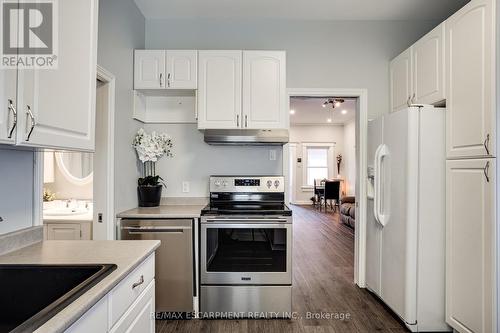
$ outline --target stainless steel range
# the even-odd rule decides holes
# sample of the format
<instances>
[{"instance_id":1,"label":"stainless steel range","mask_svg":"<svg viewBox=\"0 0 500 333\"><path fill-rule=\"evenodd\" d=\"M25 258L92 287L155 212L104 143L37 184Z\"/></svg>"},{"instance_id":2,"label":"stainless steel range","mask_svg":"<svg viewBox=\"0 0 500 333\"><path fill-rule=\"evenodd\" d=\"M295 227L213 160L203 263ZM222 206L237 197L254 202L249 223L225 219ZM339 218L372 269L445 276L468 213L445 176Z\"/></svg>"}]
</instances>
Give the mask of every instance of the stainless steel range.
<instances>
[{"instance_id":1,"label":"stainless steel range","mask_svg":"<svg viewBox=\"0 0 500 333\"><path fill-rule=\"evenodd\" d=\"M292 263L292 211L284 204L284 178L280 176L210 176L210 203L202 210L201 223L200 304L201 316L218 316L253 317L289 317L291 313Z\"/></svg>"}]
</instances>

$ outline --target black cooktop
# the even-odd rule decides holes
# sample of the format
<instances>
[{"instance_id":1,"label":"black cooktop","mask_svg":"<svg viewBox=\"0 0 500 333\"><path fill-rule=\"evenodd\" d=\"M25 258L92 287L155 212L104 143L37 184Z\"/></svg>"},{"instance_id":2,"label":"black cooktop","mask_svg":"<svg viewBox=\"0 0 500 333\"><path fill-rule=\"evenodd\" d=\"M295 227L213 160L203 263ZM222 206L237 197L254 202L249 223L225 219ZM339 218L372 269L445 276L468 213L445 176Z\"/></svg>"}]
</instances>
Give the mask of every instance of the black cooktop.
<instances>
[{"instance_id":1,"label":"black cooktop","mask_svg":"<svg viewBox=\"0 0 500 333\"><path fill-rule=\"evenodd\" d=\"M223 203L217 202L219 203L210 203L202 209L201 214L202 216L211 215L217 216L218 215L270 215L291 216L292 212L285 204L281 203L250 202L246 203L242 202L227 202Z\"/></svg>"}]
</instances>

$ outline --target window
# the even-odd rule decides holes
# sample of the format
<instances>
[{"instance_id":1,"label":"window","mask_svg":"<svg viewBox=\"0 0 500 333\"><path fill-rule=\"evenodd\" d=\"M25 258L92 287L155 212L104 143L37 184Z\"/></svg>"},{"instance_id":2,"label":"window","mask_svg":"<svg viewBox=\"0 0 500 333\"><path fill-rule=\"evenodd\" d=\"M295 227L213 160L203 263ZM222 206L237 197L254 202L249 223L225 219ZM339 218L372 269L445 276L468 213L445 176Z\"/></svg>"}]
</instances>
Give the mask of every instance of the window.
<instances>
[{"instance_id":1,"label":"window","mask_svg":"<svg viewBox=\"0 0 500 333\"><path fill-rule=\"evenodd\" d=\"M314 185L314 179L321 179L328 178L328 155L329 147L308 147L307 150L307 185L312 186Z\"/></svg>"}]
</instances>

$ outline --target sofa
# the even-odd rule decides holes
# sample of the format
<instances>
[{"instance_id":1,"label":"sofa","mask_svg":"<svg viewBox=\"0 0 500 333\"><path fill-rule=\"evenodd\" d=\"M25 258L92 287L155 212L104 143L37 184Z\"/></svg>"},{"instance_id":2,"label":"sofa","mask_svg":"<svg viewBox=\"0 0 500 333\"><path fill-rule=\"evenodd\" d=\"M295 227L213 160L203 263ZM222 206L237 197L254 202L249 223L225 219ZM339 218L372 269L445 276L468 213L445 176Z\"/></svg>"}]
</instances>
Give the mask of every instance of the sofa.
<instances>
[{"instance_id":1,"label":"sofa","mask_svg":"<svg viewBox=\"0 0 500 333\"><path fill-rule=\"evenodd\" d=\"M340 221L345 224L353 228L355 228L355 197L353 196L347 196L342 198L340 206Z\"/></svg>"}]
</instances>

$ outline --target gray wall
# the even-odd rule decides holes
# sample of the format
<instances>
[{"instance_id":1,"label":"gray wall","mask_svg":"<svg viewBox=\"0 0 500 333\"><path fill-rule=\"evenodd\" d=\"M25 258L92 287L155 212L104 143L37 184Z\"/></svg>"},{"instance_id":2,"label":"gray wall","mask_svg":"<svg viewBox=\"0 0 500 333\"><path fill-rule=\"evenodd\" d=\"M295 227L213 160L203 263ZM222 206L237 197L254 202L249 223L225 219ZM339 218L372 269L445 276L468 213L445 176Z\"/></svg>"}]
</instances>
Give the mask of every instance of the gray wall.
<instances>
[{"instance_id":1,"label":"gray wall","mask_svg":"<svg viewBox=\"0 0 500 333\"><path fill-rule=\"evenodd\" d=\"M0 223L0 234L2 234L32 226L33 222L33 210L34 176L33 172L34 164L34 154L32 151L4 149L0 144L0 174L2 175L0 179L0 216L4 221Z\"/></svg>"},{"instance_id":2,"label":"gray wall","mask_svg":"<svg viewBox=\"0 0 500 333\"><path fill-rule=\"evenodd\" d=\"M173 158L165 157L157 163L156 171L167 182L167 189L162 192L162 197L208 197L208 176L213 175L282 175L282 147L211 146L205 143L201 132L197 130L196 124L157 124L144 126L147 131L167 132L171 136L173 143ZM182 193L182 181L190 181L190 193ZM276 149L276 160L269 161L269 149Z\"/></svg>"},{"instance_id":3,"label":"gray wall","mask_svg":"<svg viewBox=\"0 0 500 333\"><path fill-rule=\"evenodd\" d=\"M374 117L389 111L389 61L440 22L417 22L347 21L341 22L286 20L267 20L251 21L223 19L213 20L204 19L168 20L146 20L146 48L157 49L281 49L287 51L287 88L368 88L369 116Z\"/></svg>"},{"instance_id":4,"label":"gray wall","mask_svg":"<svg viewBox=\"0 0 500 333\"><path fill-rule=\"evenodd\" d=\"M136 163L135 153L131 146L132 139L140 124L132 119L133 105L133 50L137 48L144 48L145 34L145 19L135 4L134 0L101 0L99 10L98 63L116 76L115 116L115 208L117 212L137 206L136 183L139 173Z\"/></svg>"}]
</instances>

